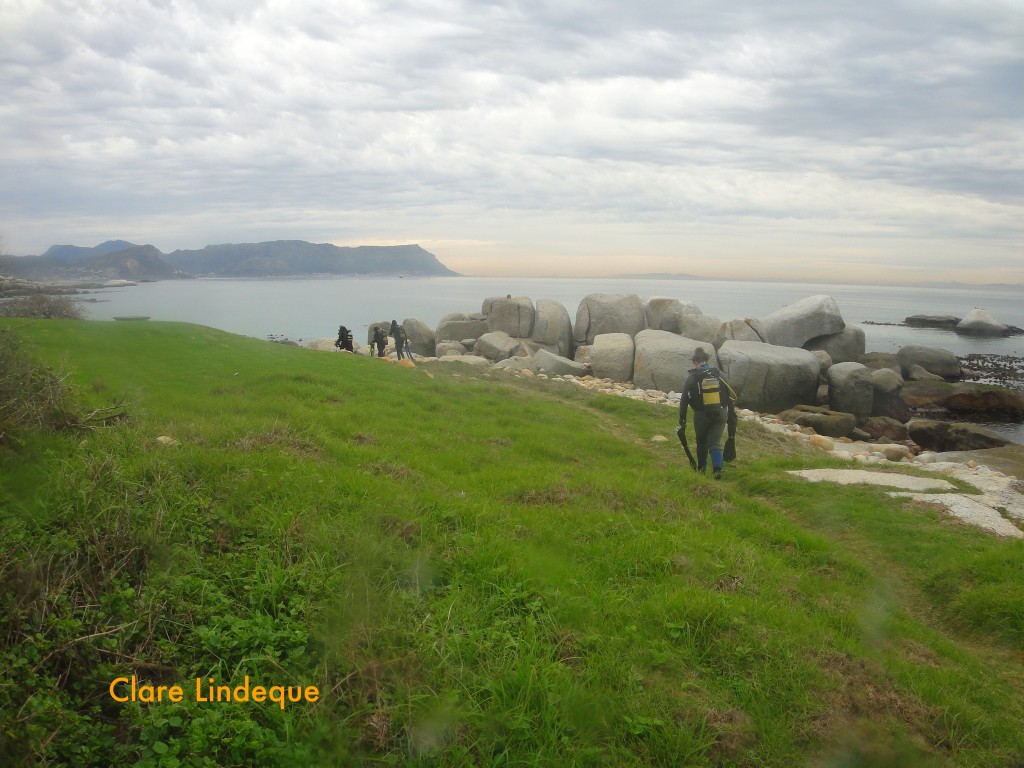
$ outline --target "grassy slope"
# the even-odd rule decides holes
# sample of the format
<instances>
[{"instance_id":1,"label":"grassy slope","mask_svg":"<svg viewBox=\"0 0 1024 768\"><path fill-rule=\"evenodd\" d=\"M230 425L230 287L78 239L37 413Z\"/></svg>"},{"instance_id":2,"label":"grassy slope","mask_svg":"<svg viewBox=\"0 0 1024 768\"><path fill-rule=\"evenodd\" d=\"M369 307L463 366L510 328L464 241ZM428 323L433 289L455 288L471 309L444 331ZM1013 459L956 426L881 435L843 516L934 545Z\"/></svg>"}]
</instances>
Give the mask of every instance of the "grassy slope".
<instances>
[{"instance_id":1,"label":"grassy slope","mask_svg":"<svg viewBox=\"0 0 1024 768\"><path fill-rule=\"evenodd\" d=\"M811 486L784 474L784 469L831 464L785 440L742 424L738 459L718 485L687 470L677 443L650 443L652 434L672 435L675 411L556 385L494 377L447 363L407 370L381 361L280 346L190 325L3 321L18 326L42 359L67 371L89 405L127 395L132 419L117 428L37 440L0 454L3 610L0 661L12 673L0 689L0 762L187 764L675 765L1019 765L1024 758L1024 598L1024 547L952 523L935 510L891 500L878 490ZM321 703L277 709L253 704L114 705L105 686L122 673L169 684L208 675L237 685L246 673L264 684L315 683L325 692ZM158 446L158 435L175 437L178 447Z\"/></svg>"}]
</instances>

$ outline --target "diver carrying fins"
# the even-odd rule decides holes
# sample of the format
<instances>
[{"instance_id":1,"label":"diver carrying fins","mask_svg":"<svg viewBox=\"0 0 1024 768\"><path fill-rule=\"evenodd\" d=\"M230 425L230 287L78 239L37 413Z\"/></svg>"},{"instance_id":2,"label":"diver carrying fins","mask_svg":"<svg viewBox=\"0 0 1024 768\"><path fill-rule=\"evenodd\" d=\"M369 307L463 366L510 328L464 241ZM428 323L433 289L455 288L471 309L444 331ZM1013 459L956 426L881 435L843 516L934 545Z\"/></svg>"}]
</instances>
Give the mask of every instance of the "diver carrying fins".
<instances>
[{"instance_id":1,"label":"diver carrying fins","mask_svg":"<svg viewBox=\"0 0 1024 768\"><path fill-rule=\"evenodd\" d=\"M716 480L721 478L724 461L732 461L736 457L735 442L737 419L735 410L736 394L718 369L709 365L709 354L702 348L698 346L691 359L696 367L690 370L681 395L678 436L691 467L698 472L705 472L710 454L713 475ZM691 451L686 439L687 410L693 408L696 457ZM726 433L728 437L723 446L722 439Z\"/></svg>"}]
</instances>

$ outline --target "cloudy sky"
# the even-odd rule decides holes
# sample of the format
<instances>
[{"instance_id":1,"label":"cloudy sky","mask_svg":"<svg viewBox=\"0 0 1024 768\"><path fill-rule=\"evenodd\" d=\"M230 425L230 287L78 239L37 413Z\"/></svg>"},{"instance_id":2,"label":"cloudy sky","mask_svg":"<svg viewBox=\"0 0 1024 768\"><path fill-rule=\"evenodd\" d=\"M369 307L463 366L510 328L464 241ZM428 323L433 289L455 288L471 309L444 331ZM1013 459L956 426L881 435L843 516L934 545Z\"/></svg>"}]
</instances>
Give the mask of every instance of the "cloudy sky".
<instances>
[{"instance_id":1,"label":"cloudy sky","mask_svg":"<svg viewBox=\"0 0 1024 768\"><path fill-rule=\"evenodd\" d=\"M551 0L0 0L0 250L17 255L40 253L55 242L89 246L116 237L170 251L214 243L298 239L342 245L420 243L453 270L476 275L551 275L677 272L714 276L905 282L944 280L1024 283L1024 0Z\"/></svg>"}]
</instances>

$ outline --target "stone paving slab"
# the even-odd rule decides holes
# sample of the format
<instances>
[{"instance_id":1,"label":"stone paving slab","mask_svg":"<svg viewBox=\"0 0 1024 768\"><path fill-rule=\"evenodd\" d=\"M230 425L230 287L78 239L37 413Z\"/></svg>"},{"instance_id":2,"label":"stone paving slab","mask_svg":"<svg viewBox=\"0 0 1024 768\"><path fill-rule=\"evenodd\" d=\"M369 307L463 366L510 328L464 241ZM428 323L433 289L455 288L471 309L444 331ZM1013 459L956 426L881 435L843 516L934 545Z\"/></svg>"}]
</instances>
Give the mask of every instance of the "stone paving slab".
<instances>
[{"instance_id":1,"label":"stone paving slab","mask_svg":"<svg viewBox=\"0 0 1024 768\"><path fill-rule=\"evenodd\" d=\"M890 496L912 498L919 501L934 503L945 507L950 514L966 523L988 530L998 535L1013 538L1024 538L1024 532L1004 517L996 510L973 497L961 494L891 492Z\"/></svg>"},{"instance_id":2,"label":"stone paving slab","mask_svg":"<svg viewBox=\"0 0 1024 768\"><path fill-rule=\"evenodd\" d=\"M1012 538L1024 538L1024 531L1002 514L1024 521L1024 496L1008 487L998 478L970 477L972 484L981 485L979 496L959 493L930 493L924 491L956 491L957 487L945 480L934 478L925 478L888 472L853 469L818 469L814 470L792 470L787 473L814 482L831 482L844 485L864 484L900 488L905 490L890 492L889 496L905 498L941 505L951 514L962 521L1001 536Z\"/></svg>"},{"instance_id":3,"label":"stone paving slab","mask_svg":"<svg viewBox=\"0 0 1024 768\"><path fill-rule=\"evenodd\" d=\"M923 491L958 490L951 482L937 478L925 478L890 472L880 472L857 469L814 469L812 470L792 470L787 473L815 482L832 482L843 485L864 484L897 488L913 491Z\"/></svg>"}]
</instances>

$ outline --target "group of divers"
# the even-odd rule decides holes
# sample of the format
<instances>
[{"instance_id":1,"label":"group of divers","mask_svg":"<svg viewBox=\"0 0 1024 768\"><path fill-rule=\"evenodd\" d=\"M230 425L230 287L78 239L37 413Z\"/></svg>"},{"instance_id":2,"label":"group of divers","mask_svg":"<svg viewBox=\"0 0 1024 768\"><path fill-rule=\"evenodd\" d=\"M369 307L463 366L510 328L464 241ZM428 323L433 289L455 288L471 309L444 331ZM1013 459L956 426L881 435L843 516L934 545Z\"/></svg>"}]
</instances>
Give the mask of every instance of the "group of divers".
<instances>
[{"instance_id":1,"label":"group of divers","mask_svg":"<svg viewBox=\"0 0 1024 768\"><path fill-rule=\"evenodd\" d=\"M397 357L400 361L406 357L412 360L413 354L410 341L404 327L392 319L389 331L380 326L374 327L373 334L370 344L370 355L384 358L389 336L393 338ZM342 324L338 331L338 337L333 345L342 351L354 352L353 337L352 332Z\"/></svg>"},{"instance_id":2,"label":"group of divers","mask_svg":"<svg viewBox=\"0 0 1024 768\"><path fill-rule=\"evenodd\" d=\"M735 458L735 437L738 420L735 409L737 395L718 369L709 365L710 355L701 347L697 347L690 360L696 366L689 371L680 400L679 423L677 434L692 468L701 473L706 473L709 458L714 479L721 479L724 462ZM371 356L384 357L389 335L393 340L398 360L413 358L410 340L403 326L392 320L389 333L381 326L375 326L370 344ZM339 330L335 346L342 351L354 352L352 332L342 325ZM696 456L690 450L685 434L688 408L693 410Z\"/></svg>"}]
</instances>

